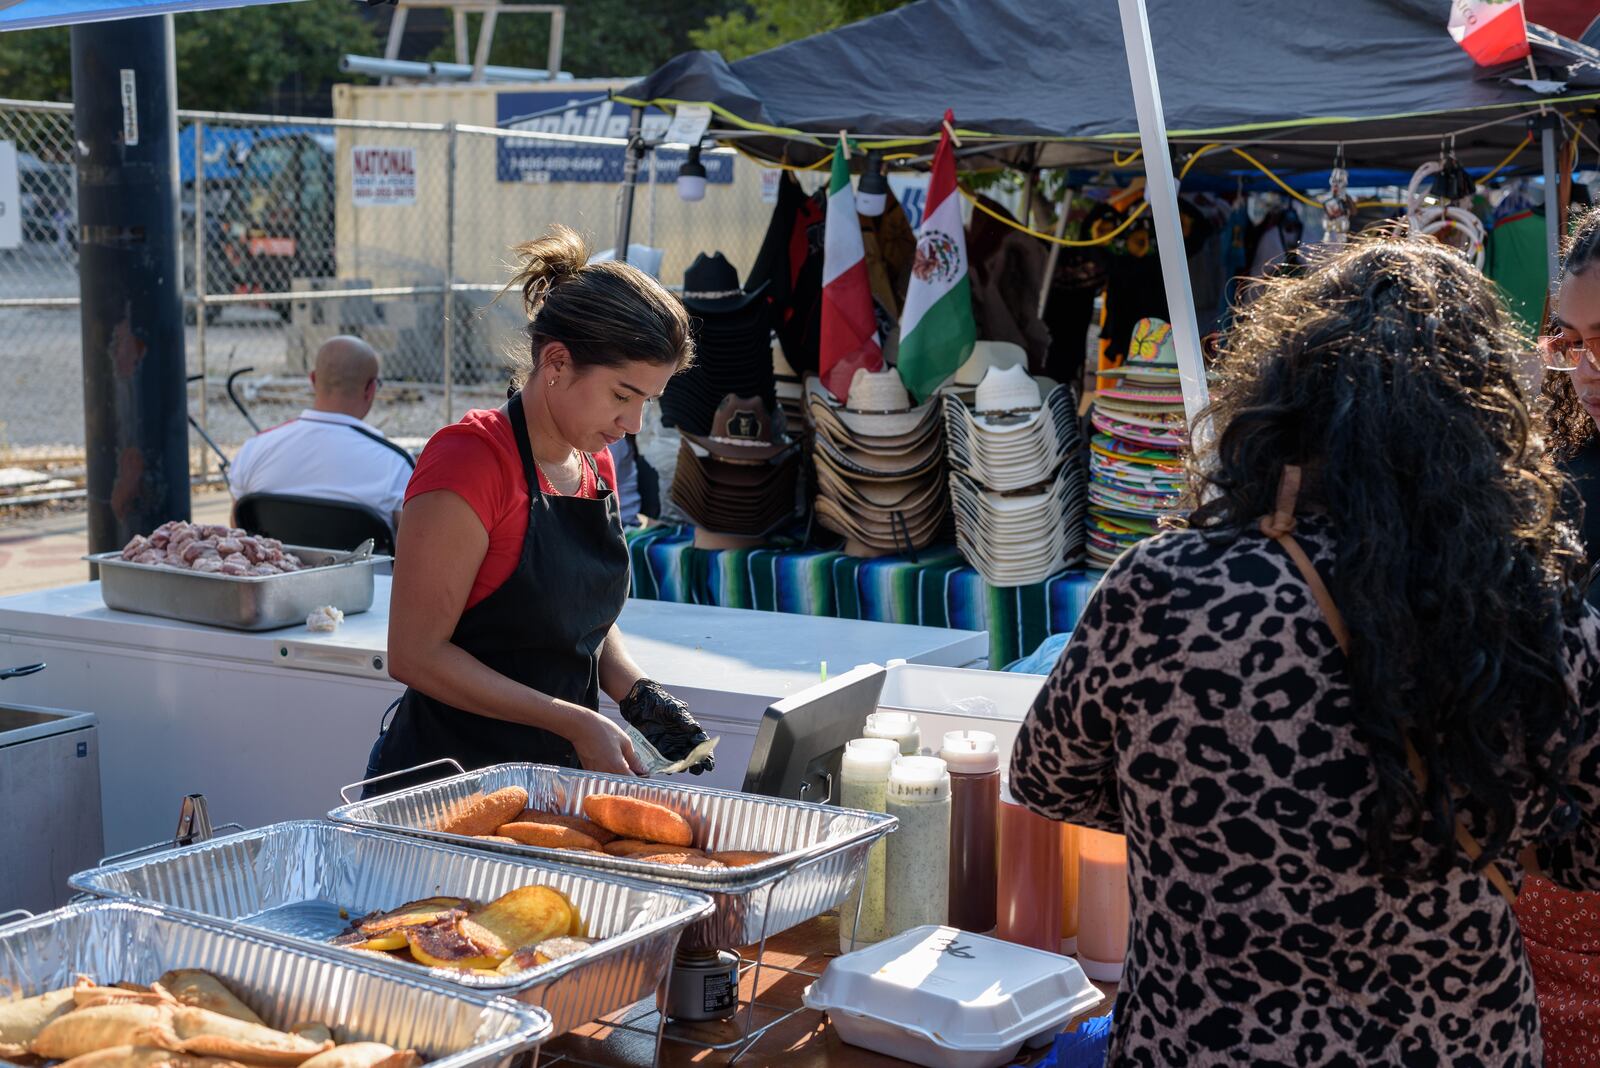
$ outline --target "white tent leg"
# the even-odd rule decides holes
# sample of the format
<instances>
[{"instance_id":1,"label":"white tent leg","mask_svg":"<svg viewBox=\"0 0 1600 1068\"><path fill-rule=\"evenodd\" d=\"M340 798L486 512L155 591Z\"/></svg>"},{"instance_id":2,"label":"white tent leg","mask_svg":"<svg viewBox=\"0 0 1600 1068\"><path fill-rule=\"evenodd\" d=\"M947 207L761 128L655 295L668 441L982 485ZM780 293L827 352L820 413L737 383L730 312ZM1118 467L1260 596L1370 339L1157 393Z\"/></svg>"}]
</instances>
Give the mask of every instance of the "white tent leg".
<instances>
[{"instance_id":1,"label":"white tent leg","mask_svg":"<svg viewBox=\"0 0 1600 1068\"><path fill-rule=\"evenodd\" d=\"M1173 171L1144 0L1119 0L1128 66L1134 94L1146 175L1146 194L1154 220L1186 412L1192 439L1198 444L1208 433L1199 426L1198 416L1210 400L1177 200L1177 183Z\"/></svg>"},{"instance_id":2,"label":"white tent leg","mask_svg":"<svg viewBox=\"0 0 1600 1068\"><path fill-rule=\"evenodd\" d=\"M1560 248L1563 220L1559 216L1560 177L1558 173L1557 152L1555 131L1556 121L1554 116L1543 117L1541 138L1545 192L1545 217L1547 244L1548 280L1549 290L1553 294L1559 282Z\"/></svg>"}]
</instances>

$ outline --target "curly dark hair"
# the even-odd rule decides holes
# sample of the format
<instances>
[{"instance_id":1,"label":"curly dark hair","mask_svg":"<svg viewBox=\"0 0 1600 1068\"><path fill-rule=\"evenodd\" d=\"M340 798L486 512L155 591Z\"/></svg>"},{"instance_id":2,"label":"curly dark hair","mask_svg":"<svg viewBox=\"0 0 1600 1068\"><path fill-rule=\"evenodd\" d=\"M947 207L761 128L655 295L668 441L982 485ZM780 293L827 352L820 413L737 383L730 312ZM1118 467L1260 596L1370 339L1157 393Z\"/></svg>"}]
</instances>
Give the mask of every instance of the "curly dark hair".
<instances>
[{"instance_id":1,"label":"curly dark hair","mask_svg":"<svg viewBox=\"0 0 1600 1068\"><path fill-rule=\"evenodd\" d=\"M1269 280L1223 340L1211 416L1217 433L1190 461L1188 527L1231 538L1253 529L1273 508L1283 466L1295 463L1304 469L1303 509L1326 514L1338 540L1330 590L1349 624L1354 718L1377 772L1367 840L1377 863L1391 874L1441 873L1456 856L1454 786L1483 817L1485 858L1502 856L1517 820L1509 784L1524 783L1553 827L1569 830L1575 811L1565 781L1576 703L1564 679L1564 634L1581 609L1575 584L1582 567L1574 536L1558 515L1563 480L1544 451L1514 374L1527 348L1493 286L1460 256L1437 243L1368 238L1326 257L1303 276ZM1424 759L1428 785L1421 792L1405 761L1408 737Z\"/></svg>"},{"instance_id":2,"label":"curly dark hair","mask_svg":"<svg viewBox=\"0 0 1600 1068\"><path fill-rule=\"evenodd\" d=\"M1558 460L1570 458L1595 434L1595 424L1580 402L1569 375L1561 373L1545 374L1541 393L1545 433L1552 452ZM1593 208L1576 217L1564 244L1561 270L1562 278L1584 274L1600 260L1600 208Z\"/></svg>"}]
</instances>

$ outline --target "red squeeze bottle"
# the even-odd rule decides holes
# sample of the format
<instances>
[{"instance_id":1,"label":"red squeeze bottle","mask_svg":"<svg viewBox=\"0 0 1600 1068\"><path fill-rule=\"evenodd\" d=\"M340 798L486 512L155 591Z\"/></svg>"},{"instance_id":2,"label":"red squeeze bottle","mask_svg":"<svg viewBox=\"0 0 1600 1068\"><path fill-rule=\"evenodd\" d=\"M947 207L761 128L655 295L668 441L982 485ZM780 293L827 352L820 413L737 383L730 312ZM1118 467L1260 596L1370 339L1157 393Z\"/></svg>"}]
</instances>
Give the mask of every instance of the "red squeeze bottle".
<instances>
[{"instance_id":1,"label":"red squeeze bottle","mask_svg":"<svg viewBox=\"0 0 1600 1068\"><path fill-rule=\"evenodd\" d=\"M1063 839L1059 823L1034 814L1016 802L1006 780L1002 778L1000 804L999 869L997 938L1058 954L1061 949Z\"/></svg>"},{"instance_id":2,"label":"red squeeze bottle","mask_svg":"<svg viewBox=\"0 0 1600 1068\"><path fill-rule=\"evenodd\" d=\"M952 802L948 924L972 933L987 934L995 929L997 908L998 807L1000 782L998 742L995 735L980 731L953 731L945 734L939 756L945 760L950 778Z\"/></svg>"}]
</instances>

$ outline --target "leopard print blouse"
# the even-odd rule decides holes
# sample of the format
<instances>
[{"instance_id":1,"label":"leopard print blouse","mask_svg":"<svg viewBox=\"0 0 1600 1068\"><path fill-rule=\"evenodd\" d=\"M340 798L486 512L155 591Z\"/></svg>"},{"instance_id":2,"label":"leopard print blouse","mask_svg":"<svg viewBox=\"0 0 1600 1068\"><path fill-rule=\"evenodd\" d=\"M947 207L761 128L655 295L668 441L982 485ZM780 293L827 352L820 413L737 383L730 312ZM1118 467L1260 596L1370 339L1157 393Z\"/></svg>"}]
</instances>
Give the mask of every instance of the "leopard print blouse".
<instances>
[{"instance_id":1,"label":"leopard print blouse","mask_svg":"<svg viewBox=\"0 0 1600 1068\"><path fill-rule=\"evenodd\" d=\"M1304 581L1283 549L1254 532L1232 541L1174 531L1141 544L1109 571L1022 727L1011 761L1011 789L1031 808L1049 817L1127 835L1131 910L1129 954L1117 997L1108 1066L1295 1066L1299 1068L1541 1066L1543 1053L1533 986L1513 912L1488 881L1461 861L1442 881L1381 874L1368 856L1363 828L1373 790L1373 771L1353 726L1342 656ZM1590 613L1567 636L1568 661L1582 710L1572 728L1586 738L1570 766L1585 817L1583 830L1545 857L1547 875L1572 889L1600 888L1600 616ZM1333 542L1326 520L1305 516L1295 534L1325 576L1331 573ZM1529 817L1509 852L1513 856L1542 830Z\"/></svg>"}]
</instances>

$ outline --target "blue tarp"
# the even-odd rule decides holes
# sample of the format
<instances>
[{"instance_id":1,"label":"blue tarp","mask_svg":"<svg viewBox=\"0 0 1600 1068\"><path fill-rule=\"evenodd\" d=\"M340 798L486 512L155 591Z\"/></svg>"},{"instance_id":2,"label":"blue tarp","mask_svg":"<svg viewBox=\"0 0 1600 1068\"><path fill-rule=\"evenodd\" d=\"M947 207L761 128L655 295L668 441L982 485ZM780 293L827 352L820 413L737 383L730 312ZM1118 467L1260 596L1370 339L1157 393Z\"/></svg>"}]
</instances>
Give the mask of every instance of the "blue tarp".
<instances>
[{"instance_id":1,"label":"blue tarp","mask_svg":"<svg viewBox=\"0 0 1600 1068\"><path fill-rule=\"evenodd\" d=\"M294 2L294 0L23 0L6 5L0 0L0 31L28 29L176 13L250 6L276 2Z\"/></svg>"},{"instance_id":2,"label":"blue tarp","mask_svg":"<svg viewBox=\"0 0 1600 1068\"><path fill-rule=\"evenodd\" d=\"M283 125L252 127L218 127L207 124L204 129L204 173L207 181L225 180L239 177L242 173L238 166L238 155L259 140L290 135L326 132L324 128L304 125ZM194 146L195 126L191 124L180 130L178 149L180 181L187 183L194 179ZM259 179L269 177L251 170L252 177Z\"/></svg>"}]
</instances>

